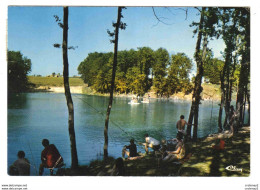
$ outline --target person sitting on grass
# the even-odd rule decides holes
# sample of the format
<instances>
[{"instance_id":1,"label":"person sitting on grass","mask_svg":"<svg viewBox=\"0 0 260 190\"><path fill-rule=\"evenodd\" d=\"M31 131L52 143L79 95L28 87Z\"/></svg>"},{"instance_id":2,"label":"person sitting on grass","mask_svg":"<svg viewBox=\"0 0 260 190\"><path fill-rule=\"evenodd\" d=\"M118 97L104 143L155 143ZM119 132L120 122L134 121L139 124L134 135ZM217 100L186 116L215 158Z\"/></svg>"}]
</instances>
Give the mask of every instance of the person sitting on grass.
<instances>
[{"instance_id":1,"label":"person sitting on grass","mask_svg":"<svg viewBox=\"0 0 260 190\"><path fill-rule=\"evenodd\" d=\"M138 155L136 145L134 142L134 139L131 139L130 141L130 145L126 146L125 145L122 151L122 157L125 158L125 154L127 155L129 160L134 160L142 157ZM129 149L129 151L126 150Z\"/></svg>"},{"instance_id":2,"label":"person sitting on grass","mask_svg":"<svg viewBox=\"0 0 260 190\"><path fill-rule=\"evenodd\" d=\"M175 150L176 151L166 151L164 155L163 156L162 161L166 162L170 162L170 161L183 159L185 155L185 147L182 139L183 135L182 133L178 133L176 138L177 140L177 144Z\"/></svg>"},{"instance_id":3,"label":"person sitting on grass","mask_svg":"<svg viewBox=\"0 0 260 190\"><path fill-rule=\"evenodd\" d=\"M26 176L30 176L30 164L29 160L25 158L25 154L24 151L19 151L17 155L18 159L10 166L9 174L11 175Z\"/></svg>"},{"instance_id":4,"label":"person sitting on grass","mask_svg":"<svg viewBox=\"0 0 260 190\"><path fill-rule=\"evenodd\" d=\"M138 155L137 152L136 144L134 143L134 139L131 139L130 141L130 145L126 146L125 145L122 151L122 156L124 159L125 155L125 154L129 157L136 157ZM126 150L129 149L129 151Z\"/></svg>"},{"instance_id":5,"label":"person sitting on grass","mask_svg":"<svg viewBox=\"0 0 260 190\"><path fill-rule=\"evenodd\" d=\"M148 136L150 135L146 134L145 135L145 143L142 144L146 147L145 148L146 153L148 153L148 149L149 147L153 149L154 151L158 151L160 148L160 142L154 138Z\"/></svg>"}]
</instances>

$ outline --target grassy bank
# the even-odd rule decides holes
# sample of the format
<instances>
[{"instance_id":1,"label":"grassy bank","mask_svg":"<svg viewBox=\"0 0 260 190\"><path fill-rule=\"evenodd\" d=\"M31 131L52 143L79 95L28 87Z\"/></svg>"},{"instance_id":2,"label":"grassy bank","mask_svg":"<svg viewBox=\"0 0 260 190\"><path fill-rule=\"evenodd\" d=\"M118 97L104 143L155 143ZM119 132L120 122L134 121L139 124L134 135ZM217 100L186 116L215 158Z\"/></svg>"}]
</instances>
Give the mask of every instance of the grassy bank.
<instances>
[{"instance_id":1,"label":"grassy bank","mask_svg":"<svg viewBox=\"0 0 260 190\"><path fill-rule=\"evenodd\" d=\"M63 86L63 77L40 77L30 76L28 77L29 83L32 83L36 88L40 86L50 86L59 87ZM80 78L69 78L70 87L71 86L83 86L84 84L83 80Z\"/></svg>"},{"instance_id":2,"label":"grassy bank","mask_svg":"<svg viewBox=\"0 0 260 190\"><path fill-rule=\"evenodd\" d=\"M225 136L225 134L216 134L215 137L207 137L198 139L197 143L193 142L186 144L187 152L187 157L180 161L175 161L165 164L158 163L158 158L151 154L150 154L139 160L125 160L124 164L126 172L126 176L223 176L242 177L246 177L250 175L250 127L249 126L241 128L238 133L233 136ZM109 158L107 162L96 160L92 162L89 166L80 166L78 170L72 171L66 168L65 175L86 176L98 176L96 175L108 176L114 164L115 158ZM225 149L217 151L211 148L213 143L214 145L217 136L223 138L225 142ZM238 169L242 169L242 171L232 171L225 169L229 166L233 166Z\"/></svg>"}]
</instances>

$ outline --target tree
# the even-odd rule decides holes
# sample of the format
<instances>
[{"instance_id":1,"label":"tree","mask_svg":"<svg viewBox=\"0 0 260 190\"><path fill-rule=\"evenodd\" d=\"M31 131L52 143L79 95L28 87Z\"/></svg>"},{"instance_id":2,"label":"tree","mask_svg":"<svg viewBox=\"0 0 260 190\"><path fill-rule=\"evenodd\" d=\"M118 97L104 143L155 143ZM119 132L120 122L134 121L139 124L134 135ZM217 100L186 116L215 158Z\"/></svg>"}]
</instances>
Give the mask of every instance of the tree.
<instances>
[{"instance_id":1,"label":"tree","mask_svg":"<svg viewBox=\"0 0 260 190\"><path fill-rule=\"evenodd\" d=\"M226 47L224 51L224 57L225 59L222 71L220 76L221 86L221 101L219 111L218 126L220 133L223 129L222 124L222 114L223 106L225 109L226 116L225 118L224 127L226 127L228 119L232 93L232 87L234 82L235 81L230 79L235 76L234 75L234 74L236 67L235 57L233 62L232 60L233 58L233 53L236 49L236 41L238 33L238 30L236 26L237 25L236 20L238 19L232 19L232 15L234 12L232 8L220 8L219 14L220 16L219 17L222 22L222 29L221 31L222 37L226 45Z\"/></svg>"},{"instance_id":2,"label":"tree","mask_svg":"<svg viewBox=\"0 0 260 190\"><path fill-rule=\"evenodd\" d=\"M250 102L248 94L249 81L250 51L250 29L249 25L250 21L249 13L249 9L245 8L219 8L219 17L222 22L222 27L221 34L224 41L226 45L224 52L224 57L225 59L223 68L220 79L221 79L221 100L219 112L219 116L218 121L219 131L223 131L222 124L222 112L224 106L226 114L224 124L225 128L229 119L229 111L232 97L233 87L238 88L237 97L237 116L236 118L237 122L232 122L241 126L243 123L243 119L246 101ZM240 62L238 57L240 56Z\"/></svg>"},{"instance_id":3,"label":"tree","mask_svg":"<svg viewBox=\"0 0 260 190\"><path fill-rule=\"evenodd\" d=\"M132 49L128 51L119 51L118 54L118 65L116 73L116 77L115 81L116 91L120 92L121 93L128 93L129 91L131 92L134 90L128 86L132 84L128 82L127 76L128 70L130 70L133 66L137 65L137 51L136 51Z\"/></svg>"},{"instance_id":4,"label":"tree","mask_svg":"<svg viewBox=\"0 0 260 190\"><path fill-rule=\"evenodd\" d=\"M244 97L249 97L249 87L250 67L250 8L246 8L242 7L244 8L237 8L236 11L236 15L238 19L239 17L238 24L240 28L241 41L243 45L243 47L240 52L241 56L241 66L239 80L237 97L236 108L237 117L236 118L237 122L237 126L235 127L240 127L244 124L243 117L244 119L243 114L245 103L246 98Z\"/></svg>"},{"instance_id":5,"label":"tree","mask_svg":"<svg viewBox=\"0 0 260 190\"><path fill-rule=\"evenodd\" d=\"M152 70L153 86L155 87L156 93L161 95L162 96L165 91L166 85L166 74L167 76L166 68L169 63L169 54L167 50L162 48L160 48L154 52L155 58L155 62L152 66Z\"/></svg>"},{"instance_id":6,"label":"tree","mask_svg":"<svg viewBox=\"0 0 260 190\"><path fill-rule=\"evenodd\" d=\"M195 55L194 55L197 67L197 73L195 79L194 90L193 88L192 103L188 121L189 124L192 124L194 119L193 139L196 140L197 138L198 121L199 107L201 97L200 95L203 89L201 85L202 81L203 73L203 63L204 65L207 50L208 38L216 35L216 31L215 30L214 25L217 24L218 20L216 13L217 8L210 8L202 7L202 10L198 10L200 11L200 22L198 23L193 22L192 26L197 26L197 27L194 32L195 34L198 33L197 42L196 44ZM190 137L191 133L191 125L188 125L187 129L187 133ZM201 44L203 38L202 51L201 50Z\"/></svg>"},{"instance_id":7,"label":"tree","mask_svg":"<svg viewBox=\"0 0 260 190\"><path fill-rule=\"evenodd\" d=\"M28 88L28 81L27 76L28 74L31 70L31 60L26 57L24 57L20 51L8 51L8 93L13 92L23 92L27 90Z\"/></svg>"},{"instance_id":8,"label":"tree","mask_svg":"<svg viewBox=\"0 0 260 190\"><path fill-rule=\"evenodd\" d=\"M137 95L142 95L146 92L148 91L148 90L151 86L152 85L150 79L149 81L149 76L151 73L151 69L154 64L155 64L155 60L154 53L152 49L148 47L147 47L138 48L138 50L137 57L138 55L137 64L138 68L139 66L141 76L138 76L135 82L140 84L138 84L135 86L142 89L135 89L135 91L138 91ZM138 93L140 92L141 94Z\"/></svg>"},{"instance_id":9,"label":"tree","mask_svg":"<svg viewBox=\"0 0 260 190\"><path fill-rule=\"evenodd\" d=\"M82 61L78 67L78 72L81 76L84 82L88 84L88 86L94 86L92 85L101 86L104 84L98 84L97 81L98 74L103 75L107 75L108 68L112 70L112 66L111 61L110 62L108 61L112 59L113 55L113 53L101 53L96 52L92 53L89 53L87 57L84 61ZM109 89L104 89L104 92L102 93L108 92ZM95 87L93 88L99 92L100 92L99 89L95 89ZM108 83L111 81L105 81ZM108 65L108 63L111 64L111 65Z\"/></svg>"},{"instance_id":10,"label":"tree","mask_svg":"<svg viewBox=\"0 0 260 190\"><path fill-rule=\"evenodd\" d=\"M222 60L215 58L214 59L210 50L210 54L212 55L208 55L206 58L204 66L204 77L205 81L209 82L213 84L220 84L221 78L220 80L221 74L221 73L223 70L224 62Z\"/></svg>"},{"instance_id":11,"label":"tree","mask_svg":"<svg viewBox=\"0 0 260 190\"><path fill-rule=\"evenodd\" d=\"M69 133L71 145L71 154L72 162L71 167L72 169L76 169L78 166L78 160L76 144L76 140L74 126L74 108L72 99L70 91L69 80L68 56L67 54L68 46L68 7L64 7L64 13L63 22L64 26L63 27L63 41L62 45L63 55L63 66L64 64L63 73L64 82L65 94L68 108L69 116L68 125L69 123Z\"/></svg>"},{"instance_id":12,"label":"tree","mask_svg":"<svg viewBox=\"0 0 260 190\"><path fill-rule=\"evenodd\" d=\"M112 77L111 82L110 97L108 106L107 111L105 123L104 132L105 143L104 144L104 159L105 161L108 157L108 128L110 112L112 107L113 99L114 84L116 75L117 63L117 55L118 47L119 29L125 30L126 24L121 22L121 18L123 18L122 13L122 9L124 9L124 7L118 7L118 12L117 23L113 23L113 27L115 28L114 32L110 32L108 29L108 34L112 37L114 37L114 39L110 41L113 43L114 43L114 55L113 62Z\"/></svg>"},{"instance_id":13,"label":"tree","mask_svg":"<svg viewBox=\"0 0 260 190\"><path fill-rule=\"evenodd\" d=\"M191 59L190 59L183 53L179 53L175 55L172 55L171 62L168 69L168 84L169 82L168 89L170 90L171 94L183 91L184 93L189 91L191 87L190 81L189 79L189 75L192 68L192 64Z\"/></svg>"},{"instance_id":14,"label":"tree","mask_svg":"<svg viewBox=\"0 0 260 190\"><path fill-rule=\"evenodd\" d=\"M78 160L76 144L76 139L74 127L74 110L73 101L71 95L69 83L69 70L68 55L67 50L70 49L68 48L73 49L73 48L68 47L68 7L65 6L63 9L64 14L63 17L63 23L59 22L61 21L58 16L54 16L60 27L63 28L63 40L62 44L63 62L63 75L64 83L65 95L67 103L68 111L69 115L68 116L68 128L70 140L71 152L71 168L73 169L77 169L78 167ZM59 44L54 44L54 47L60 47Z\"/></svg>"}]
</instances>

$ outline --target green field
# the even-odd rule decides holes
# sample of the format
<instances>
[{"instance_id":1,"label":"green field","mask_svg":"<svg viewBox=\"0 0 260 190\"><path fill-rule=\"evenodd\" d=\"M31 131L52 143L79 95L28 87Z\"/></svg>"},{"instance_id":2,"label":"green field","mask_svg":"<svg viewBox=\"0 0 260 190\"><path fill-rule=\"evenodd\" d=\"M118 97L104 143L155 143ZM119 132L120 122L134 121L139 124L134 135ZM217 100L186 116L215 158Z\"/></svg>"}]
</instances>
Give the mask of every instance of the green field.
<instances>
[{"instance_id":1,"label":"green field","mask_svg":"<svg viewBox=\"0 0 260 190\"><path fill-rule=\"evenodd\" d=\"M43 86L63 86L63 77L42 77L28 76L29 83L31 83L35 85L36 87ZM80 78L69 78L70 87L71 86L83 86L84 84L83 80Z\"/></svg>"}]
</instances>

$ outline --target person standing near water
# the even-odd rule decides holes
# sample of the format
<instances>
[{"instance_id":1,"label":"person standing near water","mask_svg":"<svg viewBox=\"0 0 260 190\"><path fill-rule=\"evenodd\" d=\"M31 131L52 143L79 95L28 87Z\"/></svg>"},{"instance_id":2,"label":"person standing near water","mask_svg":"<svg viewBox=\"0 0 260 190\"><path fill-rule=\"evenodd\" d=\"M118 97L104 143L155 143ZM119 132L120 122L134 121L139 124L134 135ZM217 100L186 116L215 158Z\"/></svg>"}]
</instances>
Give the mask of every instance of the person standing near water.
<instances>
[{"instance_id":1,"label":"person standing near water","mask_svg":"<svg viewBox=\"0 0 260 190\"><path fill-rule=\"evenodd\" d=\"M179 132L183 134L184 135L186 135L185 126L185 125L189 125L188 124L184 119L184 115L182 115L181 114L180 119L178 122L177 120L176 127L178 131Z\"/></svg>"}]
</instances>

